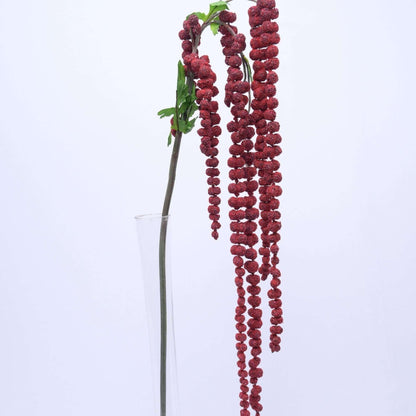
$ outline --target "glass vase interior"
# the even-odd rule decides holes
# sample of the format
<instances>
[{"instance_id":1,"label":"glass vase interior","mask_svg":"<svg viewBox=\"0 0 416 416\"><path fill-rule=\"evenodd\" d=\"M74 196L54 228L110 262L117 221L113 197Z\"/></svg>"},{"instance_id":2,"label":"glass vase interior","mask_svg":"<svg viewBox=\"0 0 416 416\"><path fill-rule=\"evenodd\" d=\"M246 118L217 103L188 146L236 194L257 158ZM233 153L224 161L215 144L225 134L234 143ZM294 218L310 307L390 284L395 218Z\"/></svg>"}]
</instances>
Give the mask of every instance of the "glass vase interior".
<instances>
[{"instance_id":1,"label":"glass vase interior","mask_svg":"<svg viewBox=\"0 0 416 416\"><path fill-rule=\"evenodd\" d=\"M159 214L149 214L135 216L139 250L140 276L144 293L149 351L152 375L154 416L179 416L179 390L178 386L173 313L173 297L170 256L170 244L171 236L169 230L169 216L163 216ZM167 233L166 240L161 258L160 254L161 234L163 240L163 228ZM161 273L161 267L165 269L165 273Z\"/></svg>"}]
</instances>

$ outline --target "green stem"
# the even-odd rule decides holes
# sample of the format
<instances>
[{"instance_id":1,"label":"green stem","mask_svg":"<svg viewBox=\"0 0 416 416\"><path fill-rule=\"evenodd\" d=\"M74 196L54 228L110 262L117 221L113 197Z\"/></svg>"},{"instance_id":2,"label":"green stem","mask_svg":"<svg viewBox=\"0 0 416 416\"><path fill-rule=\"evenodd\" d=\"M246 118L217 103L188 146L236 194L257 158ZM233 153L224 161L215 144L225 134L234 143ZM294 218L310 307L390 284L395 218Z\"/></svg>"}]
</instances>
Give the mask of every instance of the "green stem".
<instances>
[{"instance_id":1,"label":"green stem","mask_svg":"<svg viewBox=\"0 0 416 416\"><path fill-rule=\"evenodd\" d=\"M159 269L160 291L160 332L161 336L160 345L160 416L166 416L167 388L167 306L166 273L166 243L168 220L169 211L175 182L177 166L182 137L183 133L177 130L175 136L173 148L170 161L169 174L168 180L162 212L159 243ZM194 82L194 77L190 74L187 78L187 83L189 94L193 90ZM199 40L193 44L193 52L196 52ZM178 105L176 103L176 117L179 123ZM188 122L189 115L185 113L184 118Z\"/></svg>"},{"instance_id":2,"label":"green stem","mask_svg":"<svg viewBox=\"0 0 416 416\"><path fill-rule=\"evenodd\" d=\"M166 241L169 210L175 181L177 164L182 137L182 133L177 130L175 137L173 149L170 162L169 176L162 213L159 244L159 266L160 288L160 321L161 325L160 330L161 335L160 354L160 416L166 416L166 404L167 354L167 306L166 283Z\"/></svg>"}]
</instances>

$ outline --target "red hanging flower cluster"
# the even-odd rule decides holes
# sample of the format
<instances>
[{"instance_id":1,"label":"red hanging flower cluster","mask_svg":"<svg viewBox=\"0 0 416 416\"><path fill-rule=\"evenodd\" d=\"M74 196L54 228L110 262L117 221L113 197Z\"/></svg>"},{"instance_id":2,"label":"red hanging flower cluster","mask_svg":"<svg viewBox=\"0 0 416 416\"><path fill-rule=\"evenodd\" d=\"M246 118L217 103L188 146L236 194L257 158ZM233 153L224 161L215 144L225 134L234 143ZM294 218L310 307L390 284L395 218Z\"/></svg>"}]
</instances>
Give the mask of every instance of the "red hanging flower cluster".
<instances>
[{"instance_id":1,"label":"red hanging flower cluster","mask_svg":"<svg viewBox=\"0 0 416 416\"><path fill-rule=\"evenodd\" d=\"M279 65L277 44L279 43L278 26L275 20L279 14L274 0L257 0L256 5L249 8L250 40L251 51L249 55L253 62L252 71L249 62L243 53L246 47L246 38L233 24L236 20L236 14L226 10L226 2L211 3L210 14L191 14L185 21L179 35L182 42L182 56L189 89L195 87L195 97L201 123L198 133L201 138L200 148L206 159L209 190L209 212L213 238L218 239L220 192L218 145L221 132L217 101L212 100L219 93L215 84L216 76L211 67L208 56L199 56L198 49L202 31L208 26L216 25L221 35L221 43L228 74L225 90L224 102L230 109L232 120L226 125L231 139L228 162L230 183L228 189L231 195L228 202L231 234L231 252L235 269L235 283L237 288L236 327L236 341L238 373L240 381L241 416L250 416L249 407L258 416L263 408L260 402L261 388L258 383L264 372L260 367L262 314L260 282L271 276L270 288L268 292L269 304L272 310L269 346L272 352L280 350L280 339L282 319L280 281L279 260L278 256L281 224L278 199L281 194L279 164L276 158L281 152L280 145L279 124L276 120L278 101L275 96L278 77L275 71ZM186 110L182 120L188 122ZM221 5L221 10L215 11Z\"/></svg>"},{"instance_id":2,"label":"red hanging flower cluster","mask_svg":"<svg viewBox=\"0 0 416 416\"><path fill-rule=\"evenodd\" d=\"M276 267L279 261L277 254L279 249L277 244L280 238L280 223L279 202L278 198L281 194L281 188L277 185L281 180L281 175L278 171L280 164L275 158L282 152L279 146L281 138L278 132L280 128L279 123L275 121L276 113L274 109L279 105L275 96L278 77L275 71L279 65L277 44L280 40L277 23L271 20L278 18L278 11L275 6L275 0L258 0L257 5L249 8L249 21L251 28L251 48L250 57L253 61L253 81L251 86L254 97L252 104L252 115L255 122L257 137L255 147L255 165L258 170L261 217L260 221L262 246L258 251L262 256L262 266L259 268L264 281L270 273L272 275L271 288L268 293L272 310L270 342L271 351L280 351L280 339L282 315L279 285L280 270Z\"/></svg>"},{"instance_id":3,"label":"red hanging flower cluster","mask_svg":"<svg viewBox=\"0 0 416 416\"><path fill-rule=\"evenodd\" d=\"M201 28L197 16L191 15L183 24L184 29L179 32L179 38L183 40L182 45L183 51L182 56L185 66L185 70L196 82L196 101L199 107L199 116L201 120L201 128L197 131L201 138L201 143L200 148L202 153L207 156L206 165L207 182L209 186L208 192L209 196L209 203L208 210L211 221L212 235L214 239L218 238L220 211L219 205L221 201L219 195L221 191L219 186L220 182L218 165L219 161L217 157L218 153L217 146L219 142L218 138L221 134L220 119L218 112L218 102L211 99L219 93L218 89L214 84L216 80L216 75L213 71L210 65L209 57L206 55L199 57L196 42L201 32Z\"/></svg>"},{"instance_id":4,"label":"red hanging flower cluster","mask_svg":"<svg viewBox=\"0 0 416 416\"><path fill-rule=\"evenodd\" d=\"M232 182L229 186L229 192L235 196L229 199L231 225L231 238L233 259L236 275L235 280L238 296L238 304L235 317L238 343L236 344L240 379L241 416L249 416L249 405L258 413L262 408L259 394L261 390L257 384L258 378L262 376L262 371L259 367L260 361L259 355L261 351L261 337L260 328L262 324L261 318L262 312L259 308L261 302L259 282L261 278L257 275L258 265L256 261L257 252L254 247L258 240L256 233L259 210L255 207L257 200L254 194L258 187L258 183L256 179L256 169L253 165L254 160L252 139L255 134L251 116L248 110L250 83L244 79L244 74L241 68L244 59L240 55L245 49L246 45L245 36L239 33L236 27L229 24L236 20L236 15L227 11L222 11L219 16L221 22L220 31L222 35L221 42L228 70L228 76L225 88L225 102L227 106L231 106L231 112L233 119L227 126L233 144L229 147L231 156L228 160L228 165L231 169L229 175ZM247 290L250 295L247 300L249 305L248 314L251 318L247 320L248 330L244 322L247 308L245 304L245 290L243 286L243 278L244 274L248 285ZM246 371L246 331L249 338L249 343L252 357L249 361L249 372ZM250 393L247 379L249 375L252 387Z\"/></svg>"}]
</instances>

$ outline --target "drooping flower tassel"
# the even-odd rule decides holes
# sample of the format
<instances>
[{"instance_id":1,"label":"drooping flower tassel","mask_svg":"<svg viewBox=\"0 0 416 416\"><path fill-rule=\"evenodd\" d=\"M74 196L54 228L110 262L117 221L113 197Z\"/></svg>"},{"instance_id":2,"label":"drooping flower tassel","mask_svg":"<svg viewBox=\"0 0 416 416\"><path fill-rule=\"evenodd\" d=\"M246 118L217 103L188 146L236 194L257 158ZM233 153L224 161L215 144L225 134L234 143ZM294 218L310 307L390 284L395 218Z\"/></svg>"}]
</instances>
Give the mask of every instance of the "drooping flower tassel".
<instances>
[{"instance_id":1,"label":"drooping flower tassel","mask_svg":"<svg viewBox=\"0 0 416 416\"><path fill-rule=\"evenodd\" d=\"M214 84L216 80L216 76L211 67L209 57L206 55L199 57L197 49L201 32L201 27L198 19L196 15L190 15L185 21L183 27L185 28L179 32L179 37L183 40L182 45L183 51L182 55L187 74L192 74L193 79L196 84L196 99L199 109L199 117L201 120L201 127L197 132L201 137L200 151L207 157L206 162L206 173L208 186L209 202L208 211L211 222L212 234L214 240L218 238L220 211L219 205L221 201L219 195L221 193L219 176L220 172L218 168L219 161L217 157L218 153L217 146L219 142L218 138L221 134L220 121L220 117L218 113L218 102L211 99L219 93L218 89Z\"/></svg>"},{"instance_id":2,"label":"drooping flower tassel","mask_svg":"<svg viewBox=\"0 0 416 416\"><path fill-rule=\"evenodd\" d=\"M230 25L235 19L235 13L222 12L219 17L223 24L220 28L222 35L221 42L228 67L228 75L226 87L225 104L230 107L233 120L227 126L232 142L228 164L231 169L229 173L230 179L234 181L229 186L230 193L235 195L229 199L232 237L231 242L238 245L241 255L234 257L234 263L236 267L238 289L242 294L243 276L246 275L249 308L247 312L250 317L247 322L248 328L247 332L252 357L249 361L249 371L239 371L240 379L241 416L248 416L249 412L247 408L248 403L258 416L262 408L260 401L260 387L257 383L262 374L260 366L261 340L260 328L262 324L260 304L260 278L258 274L257 252L254 247L258 240L256 233L259 211L255 206L257 202L254 192L259 188L256 179L256 169L253 165L254 160L253 149L254 145L252 139L255 133L248 108L250 84L244 77L241 67L244 63L241 54L246 47L244 35L238 33L237 28ZM236 327L239 333L246 330L243 314L247 310L238 306L236 315L237 323ZM239 359L244 357L240 349L248 346L240 344L237 345ZM252 386L249 392L247 385L247 375Z\"/></svg>"},{"instance_id":3,"label":"drooping flower tassel","mask_svg":"<svg viewBox=\"0 0 416 416\"><path fill-rule=\"evenodd\" d=\"M258 250L263 259L259 270L264 281L271 274L271 289L267 292L270 299L269 305L272 309L270 336L270 349L277 352L280 348L280 339L279 335L282 331L280 324L283 322L279 287L280 281L280 272L278 268L278 247L280 224L279 202L278 198L281 194L281 189L278 184L281 180L281 174L278 172L280 165L276 158L281 152L279 145L281 138L278 132L280 128L279 123L275 121L276 117L275 108L279 105L275 96L278 77L275 71L279 65L277 44L280 40L277 23L272 21L278 17L278 11L275 6L275 0L258 0L257 5L249 8L249 21L251 28L251 48L250 57L254 60L252 89L254 98L252 102L252 115L256 125L255 165L258 169L260 202L260 220L262 247Z\"/></svg>"}]
</instances>

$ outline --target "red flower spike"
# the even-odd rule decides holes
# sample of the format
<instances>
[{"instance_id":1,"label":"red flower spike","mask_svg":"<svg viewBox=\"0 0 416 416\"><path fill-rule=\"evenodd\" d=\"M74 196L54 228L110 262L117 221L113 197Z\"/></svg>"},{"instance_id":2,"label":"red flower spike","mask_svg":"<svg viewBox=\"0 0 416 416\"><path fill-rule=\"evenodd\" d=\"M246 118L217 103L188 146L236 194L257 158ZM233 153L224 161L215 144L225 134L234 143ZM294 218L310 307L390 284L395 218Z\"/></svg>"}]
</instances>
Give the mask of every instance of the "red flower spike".
<instances>
[{"instance_id":1,"label":"red flower spike","mask_svg":"<svg viewBox=\"0 0 416 416\"><path fill-rule=\"evenodd\" d=\"M278 24L272 21L279 15L274 0L258 0L257 5L249 9L250 33L252 37L250 44L253 49L249 56L254 60L252 91L255 98L252 102L253 116L256 122L256 129L257 137L255 147L255 165L259 170L260 220L262 247L259 251L262 259L259 270L263 281L270 273L273 277L271 284L272 288L268 293L272 310L272 319L270 331L271 342L270 347L273 352L279 349L279 341L276 337L278 332L281 333L281 327L276 326L277 320L281 319L280 298L281 292L277 287L280 281L276 276L281 276L276 266L278 262L277 254L278 248L276 243L279 239L280 223L276 220L281 217L277 210L279 206L278 198L281 194L281 189L277 184L281 179L279 165L275 159L280 154L281 149L275 145L281 141L280 136L273 137L275 132L279 131L279 124L275 121L278 102L274 97L276 93L275 83L279 80L275 70L279 65L277 44L281 41L278 32ZM255 396L252 389L250 400Z\"/></svg>"},{"instance_id":2,"label":"red flower spike","mask_svg":"<svg viewBox=\"0 0 416 416\"><path fill-rule=\"evenodd\" d=\"M243 73L240 68L242 62L238 54L245 49L245 38L242 34L238 34L235 28L230 27L235 33L234 43L230 44L228 29L222 31L223 39L221 43L225 46L223 52L226 57L226 64L229 65L225 101L226 105L231 105L231 113L234 119L227 126L234 144L229 147L232 157L227 161L230 168L229 177L236 182L228 187L230 192L236 196L229 198L229 205L233 208L230 212L230 217L233 221L230 226L232 233L230 238L231 242L238 245L234 245L232 251L236 253L235 247L246 246L245 253L247 260L243 269L247 274L246 280L249 285L247 290L250 294L249 301L251 306L250 311L256 316L261 315L253 311L261 302L259 294L261 288L257 286L260 280L259 276L255 275L258 269L258 263L253 260L257 257L257 253L253 246L259 241L255 233L257 226L255 222L259 215L259 211L253 207L256 203L256 197L252 194L258 189L258 184L254 177L258 170L252 165L254 161L253 144L250 139L255 135L254 129L250 126L254 120L245 108L249 100L247 94L249 90L249 82L242 81ZM247 323L249 328L247 332L251 340L258 335L256 331L261 327L261 320L252 318ZM250 371L259 370L256 374L260 375L259 367L260 359L251 359L250 364ZM240 257L237 259L239 269L235 272L243 276ZM253 403L253 393L246 390L245 393L249 399L250 403ZM244 386L247 380L242 378L240 387ZM251 377L251 382L256 384L258 380ZM247 404L242 402L241 406L245 409ZM256 400L258 404L259 396ZM243 215L239 214L240 210Z\"/></svg>"},{"instance_id":3,"label":"red flower spike","mask_svg":"<svg viewBox=\"0 0 416 416\"><path fill-rule=\"evenodd\" d=\"M218 103L211 98L218 94L218 90L215 86L216 75L212 70L209 61L209 57L205 55L200 57L195 51L197 45L193 45L189 39L192 37L187 33L192 33L194 37L200 32L200 27L198 19L195 15L191 15L184 23L184 31L179 32L179 38L184 39L182 43L184 64L192 71L193 78L198 87L196 93L197 101L199 104L199 113L202 128L196 132L201 136L201 143L200 148L201 152L207 156L206 164L209 168L205 170L208 177L207 183L211 186L208 190L210 204L208 208L209 216L211 222L212 235L214 239L218 238L218 229L220 228L219 217L219 208L220 198L216 197L221 191L219 185L219 180L218 160L215 156L219 153L216 147L218 144L218 137L221 133L221 129L218 125L220 121L220 117L217 113L218 109Z\"/></svg>"},{"instance_id":4,"label":"red flower spike","mask_svg":"<svg viewBox=\"0 0 416 416\"><path fill-rule=\"evenodd\" d=\"M231 251L235 268L235 281L237 292L237 303L235 318L238 375L240 379L240 416L250 416L249 407L259 416L262 406L260 402L261 387L257 383L264 373L260 367L262 314L259 282L268 276L272 277L268 294L271 311L270 326L270 350L279 351L282 319L280 281L278 250L279 232L281 228L278 198L281 194L279 164L275 158L281 153L280 146L279 123L275 121L278 101L275 97L278 77L275 71L279 66L277 45L280 40L277 23L273 21L278 15L274 0L257 0L256 5L249 8L251 58L254 62L251 85L246 81L247 69L243 67L242 53L246 46L246 39L232 24L236 19L236 14L226 10L219 13L221 40L225 61L228 66L224 102L230 109L233 120L226 125L231 139L228 162L231 184L227 187L232 196L228 200L231 235ZM201 137L200 150L206 157L206 169L209 199L208 213L211 221L212 236L218 239L220 191L218 145L221 132L217 101L212 100L219 93L215 84L216 76L211 68L208 55L199 56L198 50L201 28L198 17L194 13L186 19L179 34L182 44L185 73L194 79L201 126L197 132ZM260 237L262 242L258 253L255 247ZM250 90L251 111L248 107ZM247 354L251 354L251 358L246 362ZM258 202L255 195L258 190Z\"/></svg>"}]
</instances>

